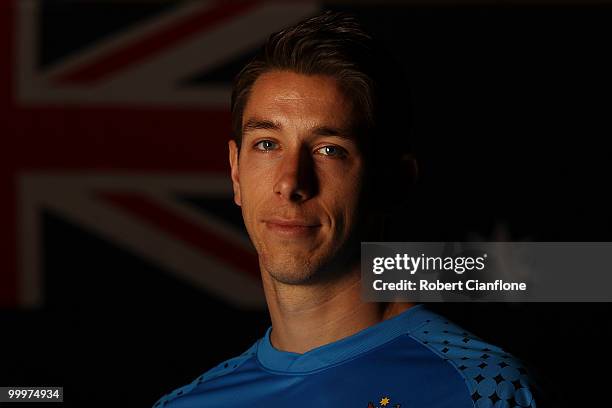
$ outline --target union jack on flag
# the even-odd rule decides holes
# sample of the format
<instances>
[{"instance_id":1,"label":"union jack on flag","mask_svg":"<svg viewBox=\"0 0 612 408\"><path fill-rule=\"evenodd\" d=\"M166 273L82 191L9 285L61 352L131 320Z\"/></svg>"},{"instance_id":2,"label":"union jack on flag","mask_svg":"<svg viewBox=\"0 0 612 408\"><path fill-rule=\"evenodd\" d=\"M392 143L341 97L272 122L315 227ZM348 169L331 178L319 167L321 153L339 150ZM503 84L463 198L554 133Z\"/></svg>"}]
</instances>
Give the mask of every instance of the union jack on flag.
<instances>
[{"instance_id":1,"label":"union jack on flag","mask_svg":"<svg viewBox=\"0 0 612 408\"><path fill-rule=\"evenodd\" d=\"M229 2L221 1L149 2L62 2L30 0L5 2L0 7L0 115L3 129L1 203L4 217L1 239L0 307L37 307L44 304L44 260L42 256L41 211L49 211L155 264L169 274L241 308L258 308L264 305L255 253L246 235L221 212L193 206L193 196L229 208L232 203L226 144L229 137L229 102L232 76L270 33L318 12L319 5L308 2Z\"/></svg>"}]
</instances>

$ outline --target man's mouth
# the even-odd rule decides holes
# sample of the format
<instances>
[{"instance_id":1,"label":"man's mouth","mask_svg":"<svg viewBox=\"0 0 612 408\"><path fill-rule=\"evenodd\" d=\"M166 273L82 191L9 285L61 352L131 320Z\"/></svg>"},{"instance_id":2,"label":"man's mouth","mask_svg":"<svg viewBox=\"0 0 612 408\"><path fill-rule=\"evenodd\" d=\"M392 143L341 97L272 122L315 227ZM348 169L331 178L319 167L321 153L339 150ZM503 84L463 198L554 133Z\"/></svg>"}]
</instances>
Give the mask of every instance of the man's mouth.
<instances>
[{"instance_id":1,"label":"man's mouth","mask_svg":"<svg viewBox=\"0 0 612 408\"><path fill-rule=\"evenodd\" d=\"M315 233L322 225L315 221L300 219L269 218L263 221L268 229L278 234L289 237L293 236L297 237L302 236L306 236Z\"/></svg>"}]
</instances>

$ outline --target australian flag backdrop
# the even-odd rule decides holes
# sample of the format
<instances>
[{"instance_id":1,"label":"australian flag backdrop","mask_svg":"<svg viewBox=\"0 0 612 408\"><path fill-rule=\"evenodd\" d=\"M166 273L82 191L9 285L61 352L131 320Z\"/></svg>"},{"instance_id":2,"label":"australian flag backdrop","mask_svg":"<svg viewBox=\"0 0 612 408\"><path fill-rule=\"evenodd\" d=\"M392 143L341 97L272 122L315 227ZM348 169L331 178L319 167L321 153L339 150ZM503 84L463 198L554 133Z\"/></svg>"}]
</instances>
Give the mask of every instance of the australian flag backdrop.
<instances>
[{"instance_id":1,"label":"australian flag backdrop","mask_svg":"<svg viewBox=\"0 0 612 408\"><path fill-rule=\"evenodd\" d=\"M481 240L568 241L610 241L612 237L610 149L611 75L612 9L609 4L575 1L341 1L326 3L306 1L3 0L0 9L0 386L64 386L64 407L149 407L163 394L186 383L223 360L241 353L265 332L270 323L261 286L256 254L243 227L240 211L233 203L226 152L230 131L229 103L232 79L271 33L327 9L352 11L384 43L406 70L411 94L396 97L412 107L405 123L419 162L420 177L401 219L389 226L389 236L396 241ZM548 403L557 407L592 406L609 402L607 377L596 373L611 364L606 349L612 338L608 304L439 304L432 307L525 360L538 376Z\"/></svg>"}]
</instances>

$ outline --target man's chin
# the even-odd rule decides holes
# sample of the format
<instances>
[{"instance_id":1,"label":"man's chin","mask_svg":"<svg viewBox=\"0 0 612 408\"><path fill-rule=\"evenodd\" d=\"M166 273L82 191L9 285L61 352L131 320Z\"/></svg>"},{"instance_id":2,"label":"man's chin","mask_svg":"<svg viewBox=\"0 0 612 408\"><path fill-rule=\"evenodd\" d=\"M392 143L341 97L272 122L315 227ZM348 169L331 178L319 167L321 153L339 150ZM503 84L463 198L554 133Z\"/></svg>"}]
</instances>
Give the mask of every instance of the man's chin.
<instances>
[{"instance_id":1,"label":"man's chin","mask_svg":"<svg viewBox=\"0 0 612 408\"><path fill-rule=\"evenodd\" d=\"M271 278L280 283L290 285L306 285L312 282L317 272L315 268L310 261L299 262L299 260L292 258L293 259L279 260L270 260L261 262L263 270L269 274Z\"/></svg>"},{"instance_id":2,"label":"man's chin","mask_svg":"<svg viewBox=\"0 0 612 408\"><path fill-rule=\"evenodd\" d=\"M264 260L260 262L262 269L274 280L280 283L288 285L313 285L336 280L341 278L344 274L352 272L351 262L342 262L342 266L330 259L313 259L313 257L302 259L294 257L284 259Z\"/></svg>"}]
</instances>

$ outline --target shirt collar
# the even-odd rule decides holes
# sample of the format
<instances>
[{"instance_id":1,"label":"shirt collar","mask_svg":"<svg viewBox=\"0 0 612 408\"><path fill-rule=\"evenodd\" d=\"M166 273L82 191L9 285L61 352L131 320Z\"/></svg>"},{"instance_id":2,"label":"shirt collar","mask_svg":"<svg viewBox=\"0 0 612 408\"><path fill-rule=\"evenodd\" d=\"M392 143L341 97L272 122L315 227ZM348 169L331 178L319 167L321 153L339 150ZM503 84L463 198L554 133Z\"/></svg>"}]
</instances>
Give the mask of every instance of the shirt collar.
<instances>
[{"instance_id":1,"label":"shirt collar","mask_svg":"<svg viewBox=\"0 0 612 408\"><path fill-rule=\"evenodd\" d=\"M267 330L264 337L260 339L257 349L257 357L260 364L268 370L294 373L304 373L318 370L336 364L363 353L394 339L403 334L408 333L427 321L439 316L425 308L423 304L418 304L393 317L380 322L362 330L352 335L325 345L315 348L303 354L281 351L273 347L270 340L272 325Z\"/></svg>"}]
</instances>

